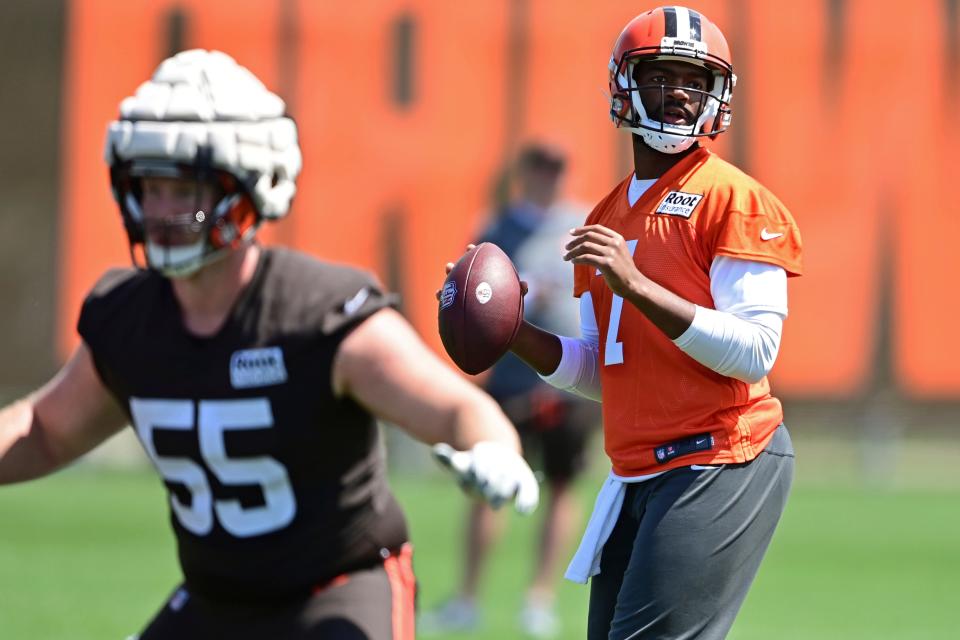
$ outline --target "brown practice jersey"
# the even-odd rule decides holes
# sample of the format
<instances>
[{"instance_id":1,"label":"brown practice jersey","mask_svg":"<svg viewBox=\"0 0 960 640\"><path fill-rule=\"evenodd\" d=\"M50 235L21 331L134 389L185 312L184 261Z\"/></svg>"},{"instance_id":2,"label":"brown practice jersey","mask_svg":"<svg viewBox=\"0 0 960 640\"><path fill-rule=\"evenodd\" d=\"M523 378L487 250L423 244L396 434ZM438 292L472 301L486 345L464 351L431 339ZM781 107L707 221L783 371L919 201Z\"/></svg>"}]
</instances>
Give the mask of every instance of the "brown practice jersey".
<instances>
[{"instance_id":1,"label":"brown practice jersey","mask_svg":"<svg viewBox=\"0 0 960 640\"><path fill-rule=\"evenodd\" d=\"M352 400L335 398L331 388L332 361L343 338L364 319L393 302L371 276L350 267L327 264L290 250L264 249L252 282L241 294L222 328L212 337L197 337L185 331L170 282L152 271L121 270L107 273L85 300L77 328L91 352L102 381L127 412L139 438L168 489L171 518L185 580L190 590L220 600L261 600L294 597L345 572L380 562L382 549L397 549L408 537L404 516L386 484L384 459L374 418Z\"/></svg>"},{"instance_id":2,"label":"brown practice jersey","mask_svg":"<svg viewBox=\"0 0 960 640\"><path fill-rule=\"evenodd\" d=\"M684 353L637 309L612 293L601 274L589 265L575 265L575 296L590 291L599 330L602 398L606 450L618 475L634 476L692 464L737 463L753 459L765 446L783 418L781 403L771 395L767 379L751 384L718 374ZM637 267L653 281L693 303L708 308L714 307L710 289L710 268L714 257L724 256L773 264L784 268L789 275L801 274L801 238L790 212L765 187L702 147L687 156L662 176L631 207L628 202L629 177L620 184L591 212L586 224L600 224L619 232L627 242Z\"/></svg>"}]
</instances>

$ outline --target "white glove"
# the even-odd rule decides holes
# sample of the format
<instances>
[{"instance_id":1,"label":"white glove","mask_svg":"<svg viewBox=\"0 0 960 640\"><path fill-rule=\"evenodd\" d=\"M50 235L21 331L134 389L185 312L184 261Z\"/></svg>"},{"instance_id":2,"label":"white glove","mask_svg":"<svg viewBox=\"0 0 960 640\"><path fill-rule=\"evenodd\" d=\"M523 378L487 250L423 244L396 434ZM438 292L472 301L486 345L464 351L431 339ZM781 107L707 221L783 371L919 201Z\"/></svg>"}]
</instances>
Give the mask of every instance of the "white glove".
<instances>
[{"instance_id":1,"label":"white glove","mask_svg":"<svg viewBox=\"0 0 960 640\"><path fill-rule=\"evenodd\" d=\"M476 444L470 451L459 451L444 443L436 444L433 448L433 456L452 472L466 491L480 494L492 507L497 508L507 501L513 499L516 511L522 514L528 514L534 511L539 503L539 485L534 474L524 459L508 446L497 442L485 441Z\"/></svg>"}]
</instances>

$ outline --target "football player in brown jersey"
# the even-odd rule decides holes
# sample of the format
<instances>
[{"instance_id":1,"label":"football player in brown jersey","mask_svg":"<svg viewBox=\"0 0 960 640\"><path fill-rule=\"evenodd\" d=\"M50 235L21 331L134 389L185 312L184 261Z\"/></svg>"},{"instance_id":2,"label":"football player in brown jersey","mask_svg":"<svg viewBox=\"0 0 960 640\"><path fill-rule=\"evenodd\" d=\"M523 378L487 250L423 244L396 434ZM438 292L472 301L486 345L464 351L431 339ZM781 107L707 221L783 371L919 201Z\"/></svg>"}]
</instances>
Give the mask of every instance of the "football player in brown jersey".
<instances>
[{"instance_id":1,"label":"football player in brown jersey","mask_svg":"<svg viewBox=\"0 0 960 640\"><path fill-rule=\"evenodd\" d=\"M421 441L456 449L458 479L495 504L513 500L520 511L530 512L538 502L537 482L521 456L514 429L494 402L447 367L427 349L374 278L355 268L325 263L293 251L260 247L254 240L259 224L287 215L301 163L295 123L284 115L285 104L252 74L224 53L195 50L172 56L120 107L120 117L109 126L106 148L112 185L138 268L108 271L85 299L78 326L82 342L59 373L38 391L0 410L0 483L20 482L55 472L130 423L169 491L170 516L185 580L140 635L141 639L246 638L411 640L414 636L414 581L405 519L387 484L376 418L395 424Z\"/></svg>"}]
</instances>

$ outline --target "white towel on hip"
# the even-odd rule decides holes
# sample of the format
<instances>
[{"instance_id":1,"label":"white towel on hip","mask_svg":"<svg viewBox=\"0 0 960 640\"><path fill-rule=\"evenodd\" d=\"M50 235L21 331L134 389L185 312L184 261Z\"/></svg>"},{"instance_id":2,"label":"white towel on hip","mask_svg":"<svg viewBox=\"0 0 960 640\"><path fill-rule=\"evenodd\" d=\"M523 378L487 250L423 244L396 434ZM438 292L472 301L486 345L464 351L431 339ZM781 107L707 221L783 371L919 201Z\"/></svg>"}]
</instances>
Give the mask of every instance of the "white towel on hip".
<instances>
[{"instance_id":1,"label":"white towel on hip","mask_svg":"<svg viewBox=\"0 0 960 640\"><path fill-rule=\"evenodd\" d=\"M589 578L599 573L600 561L603 546L609 537L618 519L625 495L626 485L611 472L598 493L594 508L579 546L566 571L565 578L574 582L586 583Z\"/></svg>"},{"instance_id":2,"label":"white towel on hip","mask_svg":"<svg viewBox=\"0 0 960 640\"><path fill-rule=\"evenodd\" d=\"M565 578L574 582L585 584L589 578L600 573L600 562L603 547L613 531L622 509L627 484L641 482L655 478L665 472L661 472L631 477L618 476L611 471L598 493L594 508L579 546L566 571Z\"/></svg>"}]
</instances>

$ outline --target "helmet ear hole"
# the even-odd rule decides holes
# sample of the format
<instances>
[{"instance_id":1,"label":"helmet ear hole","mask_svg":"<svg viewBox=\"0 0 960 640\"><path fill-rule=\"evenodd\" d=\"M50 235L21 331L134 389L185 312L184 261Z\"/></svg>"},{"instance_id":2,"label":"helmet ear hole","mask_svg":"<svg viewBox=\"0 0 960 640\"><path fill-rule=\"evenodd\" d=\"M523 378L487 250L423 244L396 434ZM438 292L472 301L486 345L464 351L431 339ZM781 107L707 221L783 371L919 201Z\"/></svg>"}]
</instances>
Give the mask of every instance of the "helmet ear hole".
<instances>
[{"instance_id":1,"label":"helmet ear hole","mask_svg":"<svg viewBox=\"0 0 960 640\"><path fill-rule=\"evenodd\" d=\"M214 249L220 249L231 244L237 235L235 225L224 219L217 220L216 226L209 233L210 242Z\"/></svg>"},{"instance_id":2,"label":"helmet ear hole","mask_svg":"<svg viewBox=\"0 0 960 640\"><path fill-rule=\"evenodd\" d=\"M631 100L629 95L621 93L611 96L611 114L615 119L624 120L628 119L631 108Z\"/></svg>"},{"instance_id":3,"label":"helmet ear hole","mask_svg":"<svg viewBox=\"0 0 960 640\"><path fill-rule=\"evenodd\" d=\"M210 242L214 249L219 249L230 246L237 246L246 239L248 232L257 225L257 216L256 211L248 195L241 195L234 200L225 214L217 220L216 225L211 229L209 234Z\"/></svg>"}]
</instances>

